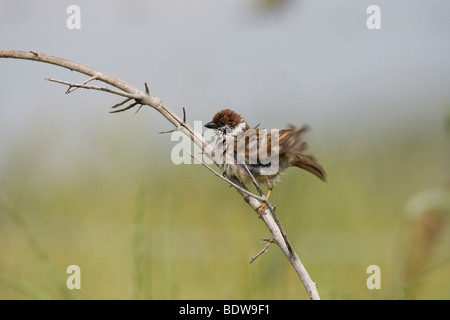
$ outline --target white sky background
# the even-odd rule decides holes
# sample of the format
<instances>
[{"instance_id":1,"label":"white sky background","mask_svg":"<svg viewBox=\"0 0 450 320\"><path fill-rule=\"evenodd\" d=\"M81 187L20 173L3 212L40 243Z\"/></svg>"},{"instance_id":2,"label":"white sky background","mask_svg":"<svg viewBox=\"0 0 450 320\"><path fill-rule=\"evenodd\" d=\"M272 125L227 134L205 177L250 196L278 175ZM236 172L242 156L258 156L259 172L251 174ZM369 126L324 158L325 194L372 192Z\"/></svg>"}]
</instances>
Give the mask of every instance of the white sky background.
<instances>
[{"instance_id":1,"label":"white sky background","mask_svg":"<svg viewBox=\"0 0 450 320\"><path fill-rule=\"evenodd\" d=\"M189 123L197 119L207 123L218 110L229 107L242 114L250 124L271 128L283 128L288 122L300 125L307 123L313 128L314 144L342 140L375 130L389 131L422 123L424 129L428 126L440 126L443 115L450 103L450 1L420 1L404 0L391 1L329 0L288 1L273 10L265 10L258 0L196 1L52 1L35 1L0 1L0 47L6 49L31 50L65 58L88 65L142 88L145 81L149 83L151 93L162 98L168 107L181 114L182 106L186 107ZM91 148L107 148L110 139L117 139L119 135L110 136L104 132L123 133L123 144L136 130L145 142L135 139L129 142L147 148L153 139L164 146L171 138L156 133L172 128L156 111L149 109L135 113L109 115L109 107L121 100L105 93L77 91L65 96L66 87L42 80L47 77L80 82L86 78L53 66L26 61L0 59L0 165L17 146L38 143L39 148L46 144L56 156L75 153ZM67 8L72 3L81 7L81 30L69 30L66 26ZM381 30L367 30L367 6L377 4L381 9Z\"/></svg>"}]
</instances>

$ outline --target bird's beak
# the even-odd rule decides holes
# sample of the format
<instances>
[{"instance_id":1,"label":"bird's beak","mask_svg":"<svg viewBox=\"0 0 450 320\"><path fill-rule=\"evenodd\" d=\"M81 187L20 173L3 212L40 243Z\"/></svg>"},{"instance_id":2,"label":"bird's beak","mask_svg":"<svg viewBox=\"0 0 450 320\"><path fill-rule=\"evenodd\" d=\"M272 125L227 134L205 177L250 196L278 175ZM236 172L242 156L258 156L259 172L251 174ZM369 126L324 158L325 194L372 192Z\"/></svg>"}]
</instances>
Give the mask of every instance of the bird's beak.
<instances>
[{"instance_id":1,"label":"bird's beak","mask_svg":"<svg viewBox=\"0 0 450 320\"><path fill-rule=\"evenodd\" d=\"M204 126L207 128L212 129L218 129L218 125L214 122L212 121L208 123Z\"/></svg>"}]
</instances>

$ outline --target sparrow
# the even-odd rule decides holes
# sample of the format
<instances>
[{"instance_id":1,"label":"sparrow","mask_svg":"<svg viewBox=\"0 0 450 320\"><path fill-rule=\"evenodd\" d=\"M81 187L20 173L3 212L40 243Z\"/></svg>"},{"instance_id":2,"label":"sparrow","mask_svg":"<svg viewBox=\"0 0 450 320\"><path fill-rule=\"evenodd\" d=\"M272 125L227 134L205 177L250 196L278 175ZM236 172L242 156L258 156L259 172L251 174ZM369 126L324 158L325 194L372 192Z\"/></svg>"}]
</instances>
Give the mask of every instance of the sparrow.
<instances>
[{"instance_id":1,"label":"sparrow","mask_svg":"<svg viewBox=\"0 0 450 320\"><path fill-rule=\"evenodd\" d=\"M275 183L280 179L280 175L289 167L298 167L311 173L323 181L326 181L326 173L313 156L304 154L307 144L302 139L305 132L310 128L306 125L297 130L294 126L281 130L273 129L269 132L265 129L249 126L242 116L230 109L224 109L215 114L211 122L207 123L204 127L216 130L217 137L215 149L215 160L224 175L230 178L235 178L244 186L252 180L248 170L259 184L265 184L268 189L266 198L269 199ZM264 203L258 208L259 216L265 211L266 207Z\"/></svg>"}]
</instances>

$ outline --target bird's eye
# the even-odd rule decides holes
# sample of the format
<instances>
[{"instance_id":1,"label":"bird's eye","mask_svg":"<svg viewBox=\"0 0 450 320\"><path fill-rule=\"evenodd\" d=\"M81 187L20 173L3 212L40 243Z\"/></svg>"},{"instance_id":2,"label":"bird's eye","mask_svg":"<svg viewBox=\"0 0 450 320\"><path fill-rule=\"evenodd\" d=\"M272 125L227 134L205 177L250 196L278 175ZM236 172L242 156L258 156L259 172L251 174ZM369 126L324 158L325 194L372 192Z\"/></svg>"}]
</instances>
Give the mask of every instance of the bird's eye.
<instances>
[{"instance_id":1,"label":"bird's eye","mask_svg":"<svg viewBox=\"0 0 450 320\"><path fill-rule=\"evenodd\" d=\"M224 121L220 121L219 124L220 127L222 127L226 124L225 123Z\"/></svg>"}]
</instances>

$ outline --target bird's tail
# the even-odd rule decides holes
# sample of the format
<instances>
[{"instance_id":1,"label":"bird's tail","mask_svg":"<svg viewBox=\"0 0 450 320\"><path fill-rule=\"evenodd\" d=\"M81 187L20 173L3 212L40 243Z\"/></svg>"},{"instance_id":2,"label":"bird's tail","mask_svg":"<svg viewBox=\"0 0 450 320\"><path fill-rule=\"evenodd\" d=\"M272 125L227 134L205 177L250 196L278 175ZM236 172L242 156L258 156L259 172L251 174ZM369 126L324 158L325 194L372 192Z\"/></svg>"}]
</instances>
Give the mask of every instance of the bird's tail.
<instances>
[{"instance_id":1,"label":"bird's tail","mask_svg":"<svg viewBox=\"0 0 450 320\"><path fill-rule=\"evenodd\" d=\"M308 126L304 126L298 130L293 126L291 125L289 129L285 130L281 133L285 135L281 148L289 152L294 158L293 165L300 168L305 170L311 173L323 181L326 181L326 172L313 156L304 154L305 149L307 148L307 144L302 138L303 134L309 130Z\"/></svg>"},{"instance_id":2,"label":"bird's tail","mask_svg":"<svg viewBox=\"0 0 450 320\"><path fill-rule=\"evenodd\" d=\"M326 180L326 173L325 171L320 164L316 161L314 157L307 155L301 155L297 154L295 162L293 163L294 165L295 166L305 170L311 173L320 179L325 182Z\"/></svg>"}]
</instances>

